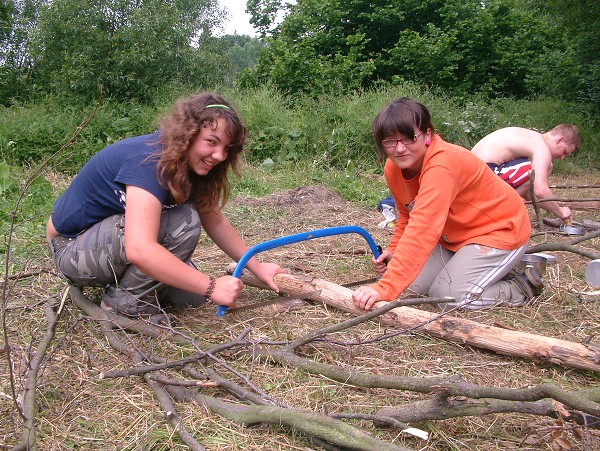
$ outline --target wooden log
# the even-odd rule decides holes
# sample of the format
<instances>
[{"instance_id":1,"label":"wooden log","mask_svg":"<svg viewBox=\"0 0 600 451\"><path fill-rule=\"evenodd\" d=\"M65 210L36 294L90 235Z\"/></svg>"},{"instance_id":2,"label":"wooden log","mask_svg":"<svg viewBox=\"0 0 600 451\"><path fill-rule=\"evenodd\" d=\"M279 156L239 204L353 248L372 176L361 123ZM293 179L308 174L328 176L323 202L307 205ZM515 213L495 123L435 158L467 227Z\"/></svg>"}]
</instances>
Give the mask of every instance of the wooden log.
<instances>
[{"instance_id":1,"label":"wooden log","mask_svg":"<svg viewBox=\"0 0 600 451\"><path fill-rule=\"evenodd\" d=\"M397 307L378 318L381 323L401 328L413 328L418 327L418 331L426 333L432 336L496 352L500 354L556 364L563 366L595 371L600 371L600 344L582 344L554 338L496 327L457 317L443 316L437 319L438 314L409 307ZM357 308L351 299L352 289L322 279L288 274L276 274L275 281L283 294L297 294L320 290L319 294L308 296L310 300L321 302L356 315L364 315L365 311ZM246 285L264 288L264 285L248 272L244 271L241 278ZM385 304L381 302L375 304L374 309Z\"/></svg>"},{"instance_id":2,"label":"wooden log","mask_svg":"<svg viewBox=\"0 0 600 451\"><path fill-rule=\"evenodd\" d=\"M600 222L592 220L586 219L585 219L581 221L581 225L585 227L587 229L600 230Z\"/></svg>"},{"instance_id":3,"label":"wooden log","mask_svg":"<svg viewBox=\"0 0 600 451\"><path fill-rule=\"evenodd\" d=\"M569 200L565 200L558 203L562 206L567 206L573 210L584 211L596 211L600 209L600 201L593 200L587 201Z\"/></svg>"}]
</instances>

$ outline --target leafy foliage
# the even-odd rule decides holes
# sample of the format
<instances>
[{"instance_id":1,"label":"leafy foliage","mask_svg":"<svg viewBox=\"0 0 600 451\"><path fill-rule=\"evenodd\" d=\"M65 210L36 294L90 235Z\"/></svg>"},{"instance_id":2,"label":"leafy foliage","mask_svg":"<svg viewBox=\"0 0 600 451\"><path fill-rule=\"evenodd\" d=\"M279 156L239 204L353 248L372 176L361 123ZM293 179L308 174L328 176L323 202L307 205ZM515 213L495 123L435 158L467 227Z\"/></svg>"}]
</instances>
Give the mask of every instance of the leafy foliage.
<instances>
[{"instance_id":1,"label":"leafy foliage","mask_svg":"<svg viewBox=\"0 0 600 451\"><path fill-rule=\"evenodd\" d=\"M0 13L0 103L8 105L17 99L25 100L50 93L84 99L97 99L102 91L104 96L116 98L148 101L166 86L183 87L206 87L232 79L230 58L219 39L210 35L220 24L222 17L217 0L179 0L168 2L157 0L134 2L127 0L25 0L3 4Z\"/></svg>"},{"instance_id":2,"label":"leafy foliage","mask_svg":"<svg viewBox=\"0 0 600 451\"><path fill-rule=\"evenodd\" d=\"M55 0L40 11L39 25L32 43L32 53L35 63L37 85L48 85L55 92L74 93L89 98L98 97L100 86L110 97L148 99L155 88L163 86L165 81L184 84L192 80L201 85L220 69L219 64L202 47L203 40L216 20L217 4L215 0L181 0L173 2L149 1L137 3L124 0Z\"/></svg>"},{"instance_id":3,"label":"leafy foliage","mask_svg":"<svg viewBox=\"0 0 600 451\"><path fill-rule=\"evenodd\" d=\"M600 28L600 4L593 0L579 0L575 2L567 0L519 0L519 5L532 10L547 22L557 24L567 32L573 48L572 58L565 59L561 66L552 68L546 67L539 68L542 74L553 69L550 73L554 73L555 77L545 76L546 81L551 85L552 93L563 92L571 98L594 106L596 115L600 110L600 41L597 36ZM573 70L569 71L569 77L565 72L565 65L575 70L575 76L573 76Z\"/></svg>"},{"instance_id":4,"label":"leafy foliage","mask_svg":"<svg viewBox=\"0 0 600 451\"><path fill-rule=\"evenodd\" d=\"M263 38L270 32L272 31L272 27L276 19L278 13L282 7L282 0L247 0L247 11L251 14L250 22L256 29Z\"/></svg>"},{"instance_id":5,"label":"leafy foliage","mask_svg":"<svg viewBox=\"0 0 600 451\"><path fill-rule=\"evenodd\" d=\"M14 106L10 108L0 107L0 159L12 165L35 164L50 156L64 145L85 116L89 117L94 108L94 104L85 104L81 106L69 106L50 97L43 101ZM57 169L69 173L74 173L96 152L107 145L128 136L152 132L155 128L156 108L134 102L120 103L105 101L95 114L91 124L83 130L78 140L62 155L50 164Z\"/></svg>"},{"instance_id":6,"label":"leafy foliage","mask_svg":"<svg viewBox=\"0 0 600 451\"><path fill-rule=\"evenodd\" d=\"M464 99L439 95L414 83L405 82L397 85L383 85L375 89L360 91L342 96L325 94L315 99L311 97L297 97L293 103L280 90L265 85L253 90L230 88L219 90L238 110L249 133L245 148L249 163L276 169L307 161L320 168L354 168L361 171L380 171L371 135L371 124L378 111L395 97L406 96L422 101L430 109L437 132L450 141L469 148L485 135L498 128L513 125L545 131L562 122L578 124L582 135L581 149L569 159L585 167L600 167L598 147L598 126L594 117L575 105L546 98L526 100L504 99L490 100L483 96ZM72 107L52 97L44 100L0 109L0 160L12 165L35 164L54 153L66 142L80 122L95 109L91 102ZM103 101L93 119L81 133L78 139L61 158L50 164L58 170L72 175L98 150L124 137L149 133L156 129L157 121L169 108L175 98L188 93L179 91L164 91L153 103Z\"/></svg>"},{"instance_id":7,"label":"leafy foliage","mask_svg":"<svg viewBox=\"0 0 600 451\"><path fill-rule=\"evenodd\" d=\"M212 42L214 46L214 50L217 54L221 55L227 68L222 74L223 80L226 84L234 84L239 73L254 66L258 60L261 51L263 47L262 42L257 38L244 35L235 35L227 35L217 38L212 38Z\"/></svg>"},{"instance_id":8,"label":"leafy foliage","mask_svg":"<svg viewBox=\"0 0 600 451\"><path fill-rule=\"evenodd\" d=\"M495 0L483 3L476 0L415 0L379 1L354 0L342 2L338 0L300 0L293 6L281 24L273 30L254 72L244 74L244 82L248 85L269 81L286 93L308 93L316 97L324 92L347 92L382 80L395 82L414 81L425 85L444 89L460 95L479 92L499 97L505 95L526 96L544 91L546 79L551 77L549 67L559 67L566 77L574 75L562 61L572 59L573 48L568 45L559 29L525 10L515 8L511 0ZM263 2L248 2L249 8L254 4ZM278 2L265 2L272 6Z\"/></svg>"},{"instance_id":9,"label":"leafy foliage","mask_svg":"<svg viewBox=\"0 0 600 451\"><path fill-rule=\"evenodd\" d=\"M31 88L30 71L32 63L29 51L29 36L32 32L34 23L37 19L39 5L45 0L27 0L21 1L7 0L0 3L0 104L9 105L9 99L26 97Z\"/></svg>"}]
</instances>

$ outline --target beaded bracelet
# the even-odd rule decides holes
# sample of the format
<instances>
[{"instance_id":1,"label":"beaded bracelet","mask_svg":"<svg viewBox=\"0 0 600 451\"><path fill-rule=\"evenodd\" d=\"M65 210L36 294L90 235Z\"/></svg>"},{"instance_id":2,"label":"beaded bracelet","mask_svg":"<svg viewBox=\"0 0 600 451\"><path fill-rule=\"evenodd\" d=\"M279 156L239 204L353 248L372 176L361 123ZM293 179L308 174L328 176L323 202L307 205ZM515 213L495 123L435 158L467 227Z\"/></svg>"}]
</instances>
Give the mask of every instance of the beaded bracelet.
<instances>
[{"instance_id":1,"label":"beaded bracelet","mask_svg":"<svg viewBox=\"0 0 600 451\"><path fill-rule=\"evenodd\" d=\"M210 297L214 292L216 285L216 278L212 277L210 277L210 281L204 296L208 299L210 299Z\"/></svg>"}]
</instances>

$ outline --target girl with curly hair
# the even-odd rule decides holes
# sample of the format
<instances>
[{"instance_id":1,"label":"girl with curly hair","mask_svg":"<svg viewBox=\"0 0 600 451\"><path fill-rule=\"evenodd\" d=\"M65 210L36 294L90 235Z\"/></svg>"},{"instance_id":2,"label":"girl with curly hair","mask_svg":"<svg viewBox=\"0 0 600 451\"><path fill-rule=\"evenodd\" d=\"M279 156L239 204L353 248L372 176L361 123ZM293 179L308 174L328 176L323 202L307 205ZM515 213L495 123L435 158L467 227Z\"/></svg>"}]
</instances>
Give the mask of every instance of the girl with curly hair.
<instances>
[{"instance_id":1,"label":"girl with curly hair","mask_svg":"<svg viewBox=\"0 0 600 451\"><path fill-rule=\"evenodd\" d=\"M47 238L53 262L64 277L77 286L104 286L101 307L129 316L150 316L162 314L164 305L183 306L198 306L208 298L215 303L229 307L234 304L244 285L240 280L228 275L214 278L197 270L191 261L202 227L215 244L234 260L238 260L248 248L221 210L229 197L230 187L227 176L230 169L237 174L239 156L246 138L246 131L237 114L225 100L216 94L203 92L178 101L155 133L121 140L101 150L88 161L66 190L56 201L47 224ZM273 280L274 274L285 272L278 264L261 262L253 257L246 266L272 290L279 292Z\"/></svg>"}]
</instances>

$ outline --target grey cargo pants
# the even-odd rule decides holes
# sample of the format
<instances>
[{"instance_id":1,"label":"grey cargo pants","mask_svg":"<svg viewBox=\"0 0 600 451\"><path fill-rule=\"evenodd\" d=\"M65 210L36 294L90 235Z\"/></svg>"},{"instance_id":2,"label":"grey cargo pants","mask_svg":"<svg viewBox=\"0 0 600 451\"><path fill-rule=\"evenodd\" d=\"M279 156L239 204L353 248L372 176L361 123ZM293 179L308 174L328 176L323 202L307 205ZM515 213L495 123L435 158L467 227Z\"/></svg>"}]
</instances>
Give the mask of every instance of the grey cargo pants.
<instances>
[{"instance_id":1,"label":"grey cargo pants","mask_svg":"<svg viewBox=\"0 0 600 451\"><path fill-rule=\"evenodd\" d=\"M70 282L79 287L94 286L106 287L102 299L103 305L116 312L131 316L158 314L161 310L160 302L171 301L175 293L187 297L187 305L194 305L193 297L197 297L197 304L205 301L204 297L165 286L152 279L127 261L124 237L124 214L118 214L107 218L84 231L74 238L55 237L49 244L50 252L55 266ZM190 204L183 204L162 212L158 240L160 244L181 260L193 266L191 258L199 240L201 228L200 219L196 210Z\"/></svg>"},{"instance_id":2,"label":"grey cargo pants","mask_svg":"<svg viewBox=\"0 0 600 451\"><path fill-rule=\"evenodd\" d=\"M420 273L407 291L436 298L452 297L455 301L439 305L444 309L459 307L473 310L487 308L502 304L516 306L525 304L528 300L515 281L508 274L527 249L527 244L513 250L503 250L477 244L470 244L463 247L456 252L448 250L437 244Z\"/></svg>"}]
</instances>

